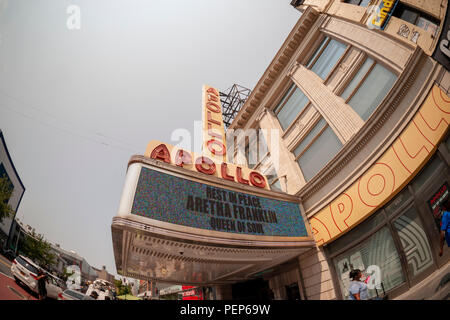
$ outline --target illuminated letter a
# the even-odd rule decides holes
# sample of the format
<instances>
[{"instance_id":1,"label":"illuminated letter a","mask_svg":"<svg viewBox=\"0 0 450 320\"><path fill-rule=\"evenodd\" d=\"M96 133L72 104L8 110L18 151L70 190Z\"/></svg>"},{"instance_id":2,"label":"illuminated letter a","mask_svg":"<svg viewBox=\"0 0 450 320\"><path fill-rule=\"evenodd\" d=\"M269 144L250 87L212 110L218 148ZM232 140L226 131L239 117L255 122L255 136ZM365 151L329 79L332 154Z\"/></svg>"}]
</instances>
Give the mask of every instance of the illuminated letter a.
<instances>
[{"instance_id":1,"label":"illuminated letter a","mask_svg":"<svg viewBox=\"0 0 450 320\"><path fill-rule=\"evenodd\" d=\"M160 144L159 146L155 147L151 153L150 157L153 159L161 160L165 162L170 164L171 163L170 158L170 153L165 144Z\"/></svg>"}]
</instances>

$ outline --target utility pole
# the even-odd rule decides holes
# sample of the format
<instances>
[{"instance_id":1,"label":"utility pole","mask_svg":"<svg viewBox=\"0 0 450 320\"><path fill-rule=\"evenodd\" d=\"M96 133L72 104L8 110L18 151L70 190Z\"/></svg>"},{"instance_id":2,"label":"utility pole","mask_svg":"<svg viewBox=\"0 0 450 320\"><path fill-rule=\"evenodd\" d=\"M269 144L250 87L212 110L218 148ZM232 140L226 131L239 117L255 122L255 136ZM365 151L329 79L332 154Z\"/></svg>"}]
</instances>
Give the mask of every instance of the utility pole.
<instances>
[{"instance_id":1,"label":"utility pole","mask_svg":"<svg viewBox=\"0 0 450 320\"><path fill-rule=\"evenodd\" d=\"M19 225L19 231L16 244L15 253L17 256L18 247L20 236L21 229Z\"/></svg>"}]
</instances>

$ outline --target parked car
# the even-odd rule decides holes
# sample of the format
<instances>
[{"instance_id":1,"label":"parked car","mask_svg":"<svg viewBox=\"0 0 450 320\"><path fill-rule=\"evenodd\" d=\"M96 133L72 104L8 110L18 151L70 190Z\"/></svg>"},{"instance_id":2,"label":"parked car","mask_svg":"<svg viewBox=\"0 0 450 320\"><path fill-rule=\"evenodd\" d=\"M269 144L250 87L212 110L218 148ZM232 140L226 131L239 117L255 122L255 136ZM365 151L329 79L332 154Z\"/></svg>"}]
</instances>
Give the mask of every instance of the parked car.
<instances>
[{"instance_id":1,"label":"parked car","mask_svg":"<svg viewBox=\"0 0 450 320\"><path fill-rule=\"evenodd\" d=\"M11 272L13 275L16 282L22 283L28 287L32 292L38 293L38 283L37 279L40 267L30 259L24 256L20 255L13 260L13 262L11 265ZM63 281L56 277L45 271L43 272L46 273L47 277L46 283L47 297L54 299L58 299L62 294L63 290L61 286L63 285Z\"/></svg>"},{"instance_id":2,"label":"parked car","mask_svg":"<svg viewBox=\"0 0 450 320\"><path fill-rule=\"evenodd\" d=\"M87 295L77 291L69 289L66 289L62 294L59 300L96 300L91 297Z\"/></svg>"},{"instance_id":3,"label":"parked car","mask_svg":"<svg viewBox=\"0 0 450 320\"><path fill-rule=\"evenodd\" d=\"M40 267L34 263L29 259L19 254L13 261L11 265L11 272L16 282L20 282L27 286L30 289L36 293L38 289L37 284L37 277Z\"/></svg>"}]
</instances>

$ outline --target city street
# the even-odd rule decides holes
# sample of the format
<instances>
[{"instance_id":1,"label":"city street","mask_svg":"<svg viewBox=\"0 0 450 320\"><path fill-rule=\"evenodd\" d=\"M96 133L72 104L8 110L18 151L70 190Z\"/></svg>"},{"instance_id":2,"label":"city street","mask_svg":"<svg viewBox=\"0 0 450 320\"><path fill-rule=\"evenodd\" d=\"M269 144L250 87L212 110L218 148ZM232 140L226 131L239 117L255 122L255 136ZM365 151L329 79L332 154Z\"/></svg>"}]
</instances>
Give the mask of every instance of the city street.
<instances>
[{"instance_id":1,"label":"city street","mask_svg":"<svg viewBox=\"0 0 450 320\"><path fill-rule=\"evenodd\" d=\"M0 273L2 273L8 276L12 277L10 269L11 263L9 260L0 254Z\"/></svg>"},{"instance_id":2,"label":"city street","mask_svg":"<svg viewBox=\"0 0 450 320\"><path fill-rule=\"evenodd\" d=\"M0 300L38 300L32 293L29 289L25 289L25 287L16 283L13 278L11 274L10 269L11 262L4 257L0 255Z\"/></svg>"}]
</instances>

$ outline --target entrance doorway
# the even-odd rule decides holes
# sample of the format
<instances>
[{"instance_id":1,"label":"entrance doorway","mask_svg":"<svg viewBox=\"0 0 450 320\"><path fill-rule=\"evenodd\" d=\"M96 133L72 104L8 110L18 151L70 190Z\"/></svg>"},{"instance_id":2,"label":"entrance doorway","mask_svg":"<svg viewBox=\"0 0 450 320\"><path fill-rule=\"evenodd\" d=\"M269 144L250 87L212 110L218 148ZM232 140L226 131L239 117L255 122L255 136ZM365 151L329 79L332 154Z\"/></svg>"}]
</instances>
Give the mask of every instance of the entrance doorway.
<instances>
[{"instance_id":1,"label":"entrance doorway","mask_svg":"<svg viewBox=\"0 0 450 320\"><path fill-rule=\"evenodd\" d=\"M288 300L301 300L300 292L299 288L298 283L293 283L293 284L285 286L286 290L287 301Z\"/></svg>"},{"instance_id":2,"label":"entrance doorway","mask_svg":"<svg viewBox=\"0 0 450 320\"><path fill-rule=\"evenodd\" d=\"M256 279L238 283L232 285L232 300L248 300L252 299L257 300L272 300L274 299L272 290L270 289L268 281L261 278Z\"/></svg>"}]
</instances>

